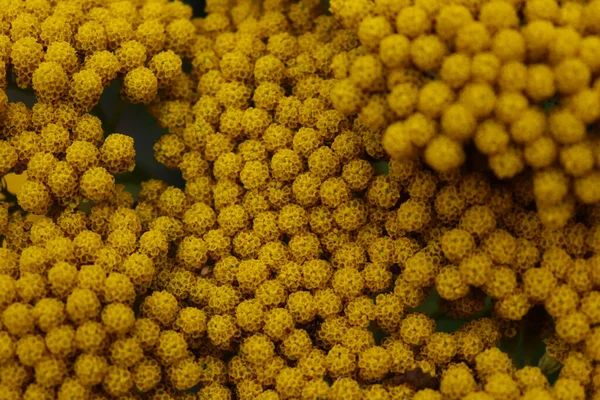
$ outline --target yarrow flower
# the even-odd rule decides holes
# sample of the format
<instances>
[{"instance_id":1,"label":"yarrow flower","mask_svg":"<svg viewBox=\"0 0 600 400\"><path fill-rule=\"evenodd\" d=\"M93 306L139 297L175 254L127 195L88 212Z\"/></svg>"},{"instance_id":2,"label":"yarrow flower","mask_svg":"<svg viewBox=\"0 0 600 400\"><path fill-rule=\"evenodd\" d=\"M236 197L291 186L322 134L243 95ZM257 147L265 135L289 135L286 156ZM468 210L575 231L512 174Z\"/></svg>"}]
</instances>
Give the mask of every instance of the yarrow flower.
<instances>
[{"instance_id":1,"label":"yarrow flower","mask_svg":"<svg viewBox=\"0 0 600 400\"><path fill-rule=\"evenodd\" d=\"M205 17L194 17L192 7L179 0L97 1L92 5L69 1L26 0L8 3L0 24L0 68L10 79L0 79L0 175L23 174L24 181L14 196L7 192L0 205L0 391L6 399L97 398L302 399L584 399L593 397L600 384L600 155L595 130L599 116L600 0L585 3L550 0L461 2L357 0L293 1L207 0ZM118 175L135 171L139 149L130 134L103 130L107 125L95 112L105 87L118 80L122 102L143 104L165 132L152 146L155 160L184 177L181 187L155 178L141 183L138 194L127 192ZM521 331L527 342L545 343L545 353L537 366L516 367L499 345ZM33 89L36 101L32 108L9 97L14 86ZM450 333L434 317L438 313L465 323ZM434 315L419 306L437 299L439 307ZM554 383L547 377L562 367Z\"/></svg>"}]
</instances>

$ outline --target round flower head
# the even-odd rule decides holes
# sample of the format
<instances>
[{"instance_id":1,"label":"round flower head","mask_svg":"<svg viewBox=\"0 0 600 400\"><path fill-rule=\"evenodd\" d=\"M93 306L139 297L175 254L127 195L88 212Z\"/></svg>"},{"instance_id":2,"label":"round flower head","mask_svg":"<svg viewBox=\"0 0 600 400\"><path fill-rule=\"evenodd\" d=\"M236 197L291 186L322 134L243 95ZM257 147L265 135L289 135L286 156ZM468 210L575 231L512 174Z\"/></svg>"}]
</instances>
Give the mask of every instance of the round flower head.
<instances>
[{"instance_id":1,"label":"round flower head","mask_svg":"<svg viewBox=\"0 0 600 400\"><path fill-rule=\"evenodd\" d=\"M263 82L258 85L253 94L253 101L256 106L269 111L276 110L279 104L280 99L284 98L284 90L279 84L272 82Z\"/></svg>"},{"instance_id":2,"label":"round flower head","mask_svg":"<svg viewBox=\"0 0 600 400\"><path fill-rule=\"evenodd\" d=\"M120 67L117 57L112 53L108 51L100 51L102 52L97 52L87 58L85 62L85 68L91 69L98 74L101 78L104 86L108 85L116 77Z\"/></svg>"},{"instance_id":3,"label":"round flower head","mask_svg":"<svg viewBox=\"0 0 600 400\"><path fill-rule=\"evenodd\" d=\"M410 132L406 129L406 125L401 122L397 122L390 125L386 130L383 137L382 142L383 147L390 156L397 159L409 159L413 157L417 154L417 150L411 141Z\"/></svg>"},{"instance_id":4,"label":"round flower head","mask_svg":"<svg viewBox=\"0 0 600 400\"><path fill-rule=\"evenodd\" d=\"M129 40L133 39L134 33L132 23L128 19L121 16L117 16L116 18L112 18L107 20L105 24L105 28L108 44L108 48L112 50L116 49L123 43Z\"/></svg>"},{"instance_id":5,"label":"round flower head","mask_svg":"<svg viewBox=\"0 0 600 400\"><path fill-rule=\"evenodd\" d=\"M443 62L440 72L440 79L453 89L461 88L471 77L471 59L466 55L457 53L449 56Z\"/></svg>"},{"instance_id":6,"label":"round flower head","mask_svg":"<svg viewBox=\"0 0 600 400\"><path fill-rule=\"evenodd\" d=\"M40 135L41 143L40 143L44 151L55 154L63 154L70 144L69 134L67 129L65 129L61 124L50 123L42 128Z\"/></svg>"},{"instance_id":7,"label":"round flower head","mask_svg":"<svg viewBox=\"0 0 600 400\"><path fill-rule=\"evenodd\" d=\"M106 32L103 25L95 21L89 21L80 26L75 35L76 47L79 50L90 53L97 51L105 50L107 46L107 41Z\"/></svg>"},{"instance_id":8,"label":"round flower head","mask_svg":"<svg viewBox=\"0 0 600 400\"><path fill-rule=\"evenodd\" d=\"M56 41L49 44L44 57L44 61L49 62L54 62L60 65L66 73L70 75L76 72L79 65L79 59L76 50L69 43L69 41Z\"/></svg>"},{"instance_id":9,"label":"round flower head","mask_svg":"<svg viewBox=\"0 0 600 400\"><path fill-rule=\"evenodd\" d=\"M353 114L359 111L364 101L363 96L359 88L350 80L341 80L332 88L331 95L331 99L335 109L345 114Z\"/></svg>"},{"instance_id":10,"label":"round flower head","mask_svg":"<svg viewBox=\"0 0 600 400\"><path fill-rule=\"evenodd\" d=\"M388 68L400 67L408 65L410 62L410 41L405 35L389 35L382 39L379 45L379 54L382 61Z\"/></svg>"},{"instance_id":11,"label":"round flower head","mask_svg":"<svg viewBox=\"0 0 600 400\"><path fill-rule=\"evenodd\" d=\"M4 175L10 171L17 163L19 157L16 149L9 142L5 141L0 141L0 160L2 160L0 166L0 172Z\"/></svg>"},{"instance_id":12,"label":"round flower head","mask_svg":"<svg viewBox=\"0 0 600 400\"><path fill-rule=\"evenodd\" d=\"M79 323L95 318L100 313L100 303L95 293L88 289L74 289L72 293L67 297L66 308L67 314L74 322Z\"/></svg>"},{"instance_id":13,"label":"round flower head","mask_svg":"<svg viewBox=\"0 0 600 400\"><path fill-rule=\"evenodd\" d=\"M170 24L166 26L166 41L168 48L172 50L180 56L189 56L195 39L196 28L188 18L181 18L173 21Z\"/></svg>"},{"instance_id":14,"label":"round flower head","mask_svg":"<svg viewBox=\"0 0 600 400\"><path fill-rule=\"evenodd\" d=\"M220 105L227 108L231 107L235 108L244 109L248 108L251 95L250 89L241 82L234 81L232 82L224 83L218 92L216 96Z\"/></svg>"},{"instance_id":15,"label":"round flower head","mask_svg":"<svg viewBox=\"0 0 600 400\"><path fill-rule=\"evenodd\" d=\"M135 39L145 46L149 54L153 54L157 53L164 48L164 46L166 39L165 28L159 17L155 19L148 19L144 21L139 25L137 27L134 33Z\"/></svg>"},{"instance_id":16,"label":"round flower head","mask_svg":"<svg viewBox=\"0 0 600 400\"><path fill-rule=\"evenodd\" d=\"M182 59L171 50L159 53L152 57L149 63L149 67L156 77L158 82L159 87L166 87L174 80L177 75L181 73L182 63Z\"/></svg>"},{"instance_id":17,"label":"round flower head","mask_svg":"<svg viewBox=\"0 0 600 400\"><path fill-rule=\"evenodd\" d=\"M33 181L26 181L19 190L17 197L19 204L24 210L41 215L45 214L52 204L53 201L48 187L41 183Z\"/></svg>"},{"instance_id":18,"label":"round flower head","mask_svg":"<svg viewBox=\"0 0 600 400\"><path fill-rule=\"evenodd\" d=\"M585 63L578 59L573 59L567 58L560 62L554 69L554 74L556 86L559 93L568 94L573 94L578 92L583 89L588 87L590 82L591 76L589 69Z\"/></svg>"},{"instance_id":19,"label":"round flower head","mask_svg":"<svg viewBox=\"0 0 600 400\"><path fill-rule=\"evenodd\" d=\"M438 36L434 35L423 35L412 41L410 52L412 61L418 69L424 72L437 72L441 66L442 62L448 51L446 46Z\"/></svg>"},{"instance_id":20,"label":"round flower head","mask_svg":"<svg viewBox=\"0 0 600 400\"><path fill-rule=\"evenodd\" d=\"M413 39L421 35L429 33L432 27L432 22L427 13L423 8L416 6L412 6L403 8L396 18L396 25L398 33L399 33Z\"/></svg>"},{"instance_id":21,"label":"round flower head","mask_svg":"<svg viewBox=\"0 0 600 400\"><path fill-rule=\"evenodd\" d=\"M103 90L102 78L94 70L91 69L87 70L83 70L74 74L73 74L71 86L69 95L74 105L84 111L89 111L96 105L99 100Z\"/></svg>"},{"instance_id":22,"label":"round flower head","mask_svg":"<svg viewBox=\"0 0 600 400\"><path fill-rule=\"evenodd\" d=\"M98 165L99 161L99 151L92 143L84 141L74 141L66 150L66 160L78 173L82 173L89 169Z\"/></svg>"},{"instance_id":23,"label":"round flower head","mask_svg":"<svg viewBox=\"0 0 600 400\"><path fill-rule=\"evenodd\" d=\"M240 52L235 51L224 54L220 61L220 66L223 77L227 80L236 80L243 81L249 78L252 73L252 67L247 57Z\"/></svg>"},{"instance_id":24,"label":"round flower head","mask_svg":"<svg viewBox=\"0 0 600 400\"><path fill-rule=\"evenodd\" d=\"M438 172L445 172L453 170L460 166L465 160L465 154L461 144L445 135L439 135L429 141L425 150L424 156L427 163Z\"/></svg>"},{"instance_id":25,"label":"round flower head","mask_svg":"<svg viewBox=\"0 0 600 400\"><path fill-rule=\"evenodd\" d=\"M38 43L35 38L28 36L16 41L13 45L10 55L17 77L17 85L24 88L31 84L32 76L36 69L37 69L43 58L43 52L41 44Z\"/></svg>"},{"instance_id":26,"label":"round flower head","mask_svg":"<svg viewBox=\"0 0 600 400\"><path fill-rule=\"evenodd\" d=\"M41 101L50 102L58 100L66 93L68 86L68 77L62 66L55 62L42 62L33 74L32 80L32 84L37 96Z\"/></svg>"},{"instance_id":27,"label":"round flower head","mask_svg":"<svg viewBox=\"0 0 600 400\"><path fill-rule=\"evenodd\" d=\"M133 170L135 166L135 155L136 153L133 144L133 138L122 134L115 133L108 136L105 141L100 150L100 154L101 160L109 172L115 173L129 171Z\"/></svg>"},{"instance_id":28,"label":"round flower head","mask_svg":"<svg viewBox=\"0 0 600 400\"><path fill-rule=\"evenodd\" d=\"M269 169L266 164L259 161L250 161L245 164L240 173L240 180L244 186L247 190L262 188L267 184L269 177Z\"/></svg>"},{"instance_id":29,"label":"round flower head","mask_svg":"<svg viewBox=\"0 0 600 400\"><path fill-rule=\"evenodd\" d=\"M375 56L362 56L356 58L352 64L350 71L350 80L362 90L367 91L375 91L379 87L383 86L383 65Z\"/></svg>"},{"instance_id":30,"label":"round flower head","mask_svg":"<svg viewBox=\"0 0 600 400\"><path fill-rule=\"evenodd\" d=\"M124 78L123 92L128 99L134 103L142 103L147 104L151 102L157 94L158 84L158 79L150 69L140 66L129 71Z\"/></svg>"},{"instance_id":31,"label":"round flower head","mask_svg":"<svg viewBox=\"0 0 600 400\"><path fill-rule=\"evenodd\" d=\"M257 82L261 83L266 82L270 82L278 84L282 81L284 74L285 68L283 63L280 59L273 55L269 54L256 60L254 68L254 76Z\"/></svg>"}]
</instances>

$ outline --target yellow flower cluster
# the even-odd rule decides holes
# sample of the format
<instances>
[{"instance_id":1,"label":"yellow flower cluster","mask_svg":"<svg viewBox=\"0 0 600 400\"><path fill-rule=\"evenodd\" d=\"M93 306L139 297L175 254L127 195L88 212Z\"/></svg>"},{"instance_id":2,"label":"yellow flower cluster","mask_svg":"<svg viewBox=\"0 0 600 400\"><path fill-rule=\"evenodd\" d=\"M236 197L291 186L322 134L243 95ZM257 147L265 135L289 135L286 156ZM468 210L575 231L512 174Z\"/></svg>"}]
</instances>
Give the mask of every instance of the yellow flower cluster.
<instances>
[{"instance_id":1,"label":"yellow flower cluster","mask_svg":"<svg viewBox=\"0 0 600 400\"><path fill-rule=\"evenodd\" d=\"M207 0L205 18L192 18L192 8L177 0L9 0L0 11L0 69L13 72L17 86L33 88L38 102L31 108L8 100L3 80L0 101L0 175L23 172L28 178L17 194L18 205L1 203L0 217L0 399L141 399L258 400L535 399L582 400L600 398L600 214L595 181L595 139L585 131L600 114L599 92L591 82L600 65L600 2L554 1L330 0L330 15L319 0ZM154 144L156 160L183 175L185 187L177 188L155 178L143 183L137 200L116 183L113 175L134 169L136 151L131 136L103 132L102 121L90 114L105 86L119 78L125 102L144 103L160 125L169 131ZM533 320L541 326L547 352L539 366L517 369L497 345ZM433 291L439 294L442 309L453 319L469 321L453 333L442 332L432 317L416 310ZM470 143L488 158L491 173L473 156L466 162L465 146ZM490 316L475 318L488 298L494 306ZM563 366L554 385L545 376L557 365ZM546 113L541 103L557 97L559 105ZM378 159L387 164L387 174L373 168ZM518 175L529 164L535 172Z\"/></svg>"},{"instance_id":2,"label":"yellow flower cluster","mask_svg":"<svg viewBox=\"0 0 600 400\"><path fill-rule=\"evenodd\" d=\"M345 27L355 33L358 41L333 57L331 67L337 81L332 88L331 100L335 109L347 115L358 114L369 128L384 130L383 144L390 157L404 160L421 157L430 168L444 173L463 165L469 153L480 153L497 179L508 180L526 171L531 171L537 209L545 225L563 227L577 212L578 204L590 205L600 202L600 156L595 125L600 116L599 73L600 41L597 28L600 6L596 1L515 0L469 1L378 1L360 0L347 7L345 0L331 0L331 11Z\"/></svg>"}]
</instances>

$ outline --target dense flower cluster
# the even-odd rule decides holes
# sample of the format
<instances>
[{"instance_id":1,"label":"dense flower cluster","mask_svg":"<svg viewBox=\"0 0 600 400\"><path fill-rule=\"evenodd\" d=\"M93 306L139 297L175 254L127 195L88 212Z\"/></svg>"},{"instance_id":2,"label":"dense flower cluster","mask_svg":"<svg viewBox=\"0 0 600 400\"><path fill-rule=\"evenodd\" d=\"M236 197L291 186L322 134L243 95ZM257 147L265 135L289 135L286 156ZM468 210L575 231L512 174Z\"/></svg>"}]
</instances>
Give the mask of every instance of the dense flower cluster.
<instances>
[{"instance_id":1,"label":"dense flower cluster","mask_svg":"<svg viewBox=\"0 0 600 400\"><path fill-rule=\"evenodd\" d=\"M595 167L597 146L587 129L600 115L599 86L591 83L600 67L600 2L554 1L331 0L330 15L319 0L207 0L205 18L192 18L192 8L177 0L9 0L0 9L0 67L22 88L33 88L38 102L31 109L0 92L0 175L23 173L28 178L17 194L18 206L0 203L0 353L0 399L106 399L375 400L600 399L600 208ZM183 189L155 179L143 182L137 199L115 183L115 174L134 170L136 153L132 137L103 131L101 120L90 114L105 87L121 79L123 100L145 105L167 133L153 146L156 159L185 178ZM517 369L498 344L530 324L533 315L547 349L540 365ZM442 332L432 317L416 309L435 291L447 316L467 322L454 332ZM488 160L483 163L463 150L470 141ZM488 300L493 308L489 316L476 318ZM547 112L541 105L552 98L560 104ZM552 386L545 374L562 367ZM387 163L388 173L375 172L375 163Z\"/></svg>"},{"instance_id":2,"label":"dense flower cluster","mask_svg":"<svg viewBox=\"0 0 600 400\"><path fill-rule=\"evenodd\" d=\"M332 88L333 107L347 115L358 113L368 127L384 129L383 146L392 158L405 159L422 157L427 165L438 172L448 172L464 164L469 147L481 155L495 176L500 179L514 178L525 171L531 175L538 212L545 226L563 227L576 215L579 204L590 205L600 201L600 156L596 123L600 116L599 74L600 70L600 4L596 1L513 0L471 1L422 1L408 2L356 0L350 8L344 0L331 0L331 10L344 26L356 34L361 45L335 55L331 64L334 77L339 80Z\"/></svg>"}]
</instances>

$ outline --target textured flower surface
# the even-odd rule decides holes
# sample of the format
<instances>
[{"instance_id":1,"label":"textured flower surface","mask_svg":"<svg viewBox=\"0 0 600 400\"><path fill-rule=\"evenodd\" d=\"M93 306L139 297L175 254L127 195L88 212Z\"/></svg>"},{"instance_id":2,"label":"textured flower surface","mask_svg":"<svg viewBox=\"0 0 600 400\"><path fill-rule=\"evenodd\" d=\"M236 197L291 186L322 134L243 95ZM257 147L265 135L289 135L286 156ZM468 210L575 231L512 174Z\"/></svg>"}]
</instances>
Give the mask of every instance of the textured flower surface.
<instances>
[{"instance_id":1,"label":"textured flower surface","mask_svg":"<svg viewBox=\"0 0 600 400\"><path fill-rule=\"evenodd\" d=\"M0 176L22 181L14 195L3 185L0 209L0 399L200 399L238 400L547 399L570 400L600 399L600 147L597 129L600 116L600 0L207 0L201 18L182 0L0 0ZM154 140L136 113L130 135L117 120L124 106L149 113L162 134ZM169 180L143 170L141 154L152 157L178 179ZM114 92L114 115L105 115L106 93ZM20 100L24 92L35 98L33 104ZM126 183L139 176L137 191Z\"/></svg>"}]
</instances>

